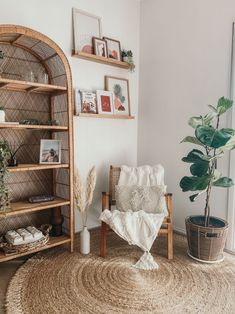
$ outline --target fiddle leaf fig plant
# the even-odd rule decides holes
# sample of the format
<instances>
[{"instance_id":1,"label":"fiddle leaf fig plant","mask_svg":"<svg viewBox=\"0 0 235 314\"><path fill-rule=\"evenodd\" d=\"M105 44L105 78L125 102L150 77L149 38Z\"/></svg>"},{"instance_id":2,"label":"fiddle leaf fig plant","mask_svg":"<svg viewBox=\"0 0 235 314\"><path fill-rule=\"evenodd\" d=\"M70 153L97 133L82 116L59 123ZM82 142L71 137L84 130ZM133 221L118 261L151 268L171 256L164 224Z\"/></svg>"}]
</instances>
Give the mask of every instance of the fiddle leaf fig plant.
<instances>
[{"instance_id":1,"label":"fiddle leaf fig plant","mask_svg":"<svg viewBox=\"0 0 235 314\"><path fill-rule=\"evenodd\" d=\"M198 146L190 151L187 156L182 158L182 161L191 164L190 167L191 176L184 176L180 182L180 186L183 192L191 191L196 192L189 197L193 203L197 197L202 194L205 194L205 206L204 210L205 222L205 226L209 226L210 220L210 199L212 187L216 187L229 188L234 184L232 179L222 175L217 169L217 160L223 156L225 152L235 149L235 130L230 128L223 128L219 129L220 119L221 115L228 111L233 106L233 101L222 97L218 101L217 106L209 105L210 112L204 116L192 117L189 119L188 123L194 130L194 136L187 136L180 142L187 142Z\"/></svg>"}]
</instances>

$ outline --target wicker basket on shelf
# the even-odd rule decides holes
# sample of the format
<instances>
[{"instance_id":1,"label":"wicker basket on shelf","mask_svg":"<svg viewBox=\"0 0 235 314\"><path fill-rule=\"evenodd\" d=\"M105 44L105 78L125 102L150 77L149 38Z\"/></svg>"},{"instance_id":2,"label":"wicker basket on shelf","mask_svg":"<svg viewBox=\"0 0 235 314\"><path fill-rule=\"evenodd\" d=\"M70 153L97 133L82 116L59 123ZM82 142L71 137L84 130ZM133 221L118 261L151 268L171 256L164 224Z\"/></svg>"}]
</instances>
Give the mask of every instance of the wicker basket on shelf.
<instances>
[{"instance_id":1,"label":"wicker basket on shelf","mask_svg":"<svg viewBox=\"0 0 235 314\"><path fill-rule=\"evenodd\" d=\"M51 225L43 225L39 228L37 229L41 230L44 236L40 239L36 241L25 244L19 245L14 245L7 242L4 236L3 235L0 239L0 248L4 251L5 255L18 254L30 251L30 250L34 250L45 245L49 240L49 233L51 229Z\"/></svg>"}]
</instances>

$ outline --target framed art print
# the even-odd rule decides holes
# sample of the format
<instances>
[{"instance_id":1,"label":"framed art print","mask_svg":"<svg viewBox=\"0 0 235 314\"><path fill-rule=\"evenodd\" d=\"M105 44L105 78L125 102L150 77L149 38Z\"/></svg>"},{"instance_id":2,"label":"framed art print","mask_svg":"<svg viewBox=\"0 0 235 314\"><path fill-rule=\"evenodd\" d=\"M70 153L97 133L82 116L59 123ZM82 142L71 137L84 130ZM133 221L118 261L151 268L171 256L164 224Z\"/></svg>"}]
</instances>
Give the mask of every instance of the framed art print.
<instances>
[{"instance_id":1,"label":"framed art print","mask_svg":"<svg viewBox=\"0 0 235 314\"><path fill-rule=\"evenodd\" d=\"M105 89L109 91L113 92L114 98L113 100L114 114L121 115L130 115L130 103L129 86L129 82L127 79L109 76L105 76Z\"/></svg>"},{"instance_id":2,"label":"framed art print","mask_svg":"<svg viewBox=\"0 0 235 314\"><path fill-rule=\"evenodd\" d=\"M98 113L101 114L113 114L113 93L108 91L98 90L97 89L96 95L97 93L97 97Z\"/></svg>"},{"instance_id":3,"label":"framed art print","mask_svg":"<svg viewBox=\"0 0 235 314\"><path fill-rule=\"evenodd\" d=\"M95 37L93 37L93 46L94 54L100 56L108 58L106 57L108 57L107 48L107 44L105 40Z\"/></svg>"},{"instance_id":4,"label":"framed art print","mask_svg":"<svg viewBox=\"0 0 235 314\"><path fill-rule=\"evenodd\" d=\"M60 164L61 162L61 140L46 140L42 139L40 142L40 164Z\"/></svg>"},{"instance_id":5,"label":"framed art print","mask_svg":"<svg viewBox=\"0 0 235 314\"><path fill-rule=\"evenodd\" d=\"M121 48L120 41L106 37L103 37L103 38L106 42L107 43L108 57L114 59L121 61Z\"/></svg>"},{"instance_id":6,"label":"framed art print","mask_svg":"<svg viewBox=\"0 0 235 314\"><path fill-rule=\"evenodd\" d=\"M73 23L74 39L74 43L75 53L82 52L88 53L92 54L93 52L92 37L100 37L102 36L101 31L101 18L97 16L91 14L75 8L73 8Z\"/></svg>"}]
</instances>

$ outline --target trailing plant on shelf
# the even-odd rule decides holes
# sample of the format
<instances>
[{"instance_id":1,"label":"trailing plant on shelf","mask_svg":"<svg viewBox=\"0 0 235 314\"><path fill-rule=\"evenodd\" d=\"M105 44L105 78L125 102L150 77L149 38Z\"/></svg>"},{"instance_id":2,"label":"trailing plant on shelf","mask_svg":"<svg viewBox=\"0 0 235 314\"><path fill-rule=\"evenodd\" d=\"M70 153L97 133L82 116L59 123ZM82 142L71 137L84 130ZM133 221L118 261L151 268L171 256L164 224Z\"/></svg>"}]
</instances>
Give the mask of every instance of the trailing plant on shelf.
<instances>
[{"instance_id":1,"label":"trailing plant on shelf","mask_svg":"<svg viewBox=\"0 0 235 314\"><path fill-rule=\"evenodd\" d=\"M4 59L4 53L1 49L0 52L0 59Z\"/></svg>"},{"instance_id":2,"label":"trailing plant on shelf","mask_svg":"<svg viewBox=\"0 0 235 314\"><path fill-rule=\"evenodd\" d=\"M7 141L3 140L0 140L0 212L2 212L6 211L10 209L10 204L9 189L6 184L6 181L8 172L7 170L8 160L10 157L10 149L8 144Z\"/></svg>"},{"instance_id":3,"label":"trailing plant on shelf","mask_svg":"<svg viewBox=\"0 0 235 314\"><path fill-rule=\"evenodd\" d=\"M5 55L4 53L1 49L0 52L0 78L2 73L3 73L2 67L4 60L3 62Z\"/></svg>"},{"instance_id":4,"label":"trailing plant on shelf","mask_svg":"<svg viewBox=\"0 0 235 314\"><path fill-rule=\"evenodd\" d=\"M122 50L122 57L123 61L124 61L128 63L130 67L130 71L133 72L134 72L135 66L133 59L133 54L131 50Z\"/></svg>"},{"instance_id":5,"label":"trailing plant on shelf","mask_svg":"<svg viewBox=\"0 0 235 314\"><path fill-rule=\"evenodd\" d=\"M192 176L186 176L181 179L180 184L183 192L190 191L198 191L197 193L190 196L190 201L194 202L198 196L204 193L206 194L206 202L204 210L205 222L205 226L209 226L210 216L210 199L212 187L221 187L228 188L233 185L232 179L224 176L217 170L217 160L221 158L226 152L235 148L235 130L230 128L225 128L219 129L219 124L221 115L231 108L233 103L230 99L220 98L216 107L209 105L211 112L204 116L193 117L189 119L189 125L195 129L195 137L188 136L183 139L182 142L190 142L204 149L204 152L198 149L193 149L187 156L182 159L183 162L191 163L190 170Z\"/></svg>"}]
</instances>

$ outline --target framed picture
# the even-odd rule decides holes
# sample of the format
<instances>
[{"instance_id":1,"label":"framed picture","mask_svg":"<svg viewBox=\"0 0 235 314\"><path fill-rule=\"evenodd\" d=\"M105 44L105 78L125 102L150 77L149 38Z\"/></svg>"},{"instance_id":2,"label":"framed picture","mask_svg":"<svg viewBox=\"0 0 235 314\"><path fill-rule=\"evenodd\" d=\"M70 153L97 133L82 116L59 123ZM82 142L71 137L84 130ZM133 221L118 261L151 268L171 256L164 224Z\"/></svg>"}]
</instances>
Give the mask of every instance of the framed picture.
<instances>
[{"instance_id":1,"label":"framed picture","mask_svg":"<svg viewBox=\"0 0 235 314\"><path fill-rule=\"evenodd\" d=\"M101 18L97 16L91 14L75 8L73 8L73 13L74 43L75 53L82 52L90 53L91 54L93 53L92 38L93 36L98 37L102 37L101 30Z\"/></svg>"},{"instance_id":2,"label":"framed picture","mask_svg":"<svg viewBox=\"0 0 235 314\"><path fill-rule=\"evenodd\" d=\"M96 93L89 91L80 91L81 95L81 112L84 113L89 113L96 114L97 112L97 106Z\"/></svg>"},{"instance_id":3,"label":"framed picture","mask_svg":"<svg viewBox=\"0 0 235 314\"><path fill-rule=\"evenodd\" d=\"M127 79L109 76L105 76L105 89L109 91L113 92L114 98L113 100L114 114L123 115L130 115L130 103L129 86L129 82Z\"/></svg>"},{"instance_id":4,"label":"framed picture","mask_svg":"<svg viewBox=\"0 0 235 314\"><path fill-rule=\"evenodd\" d=\"M44 140L44 139L40 141L40 164L60 164L61 162L61 141L59 140Z\"/></svg>"},{"instance_id":5,"label":"framed picture","mask_svg":"<svg viewBox=\"0 0 235 314\"><path fill-rule=\"evenodd\" d=\"M107 48L107 44L105 40L95 37L93 37L93 44L94 54L100 56L108 58L106 57L108 57Z\"/></svg>"},{"instance_id":6,"label":"framed picture","mask_svg":"<svg viewBox=\"0 0 235 314\"><path fill-rule=\"evenodd\" d=\"M121 61L121 48L120 41L106 37L103 37L103 38L106 42L107 43L108 57L111 58Z\"/></svg>"},{"instance_id":7,"label":"framed picture","mask_svg":"<svg viewBox=\"0 0 235 314\"><path fill-rule=\"evenodd\" d=\"M113 93L108 91L98 90L97 91L97 97L98 113L103 114L113 114Z\"/></svg>"}]
</instances>

